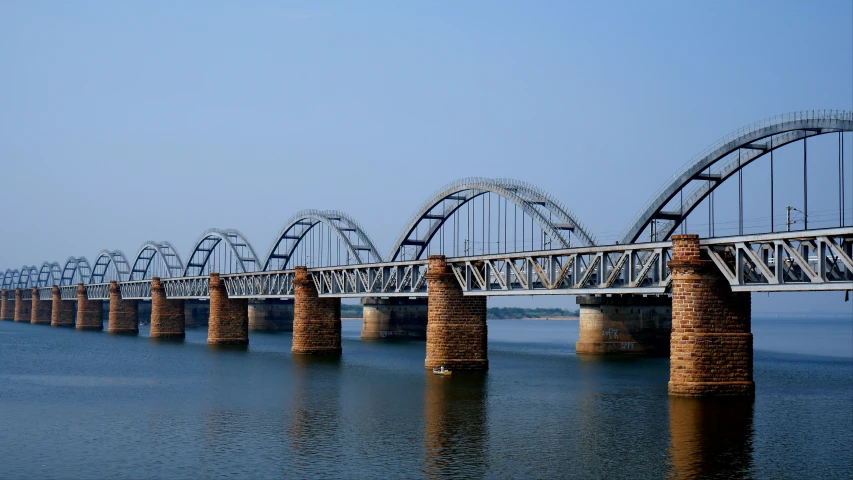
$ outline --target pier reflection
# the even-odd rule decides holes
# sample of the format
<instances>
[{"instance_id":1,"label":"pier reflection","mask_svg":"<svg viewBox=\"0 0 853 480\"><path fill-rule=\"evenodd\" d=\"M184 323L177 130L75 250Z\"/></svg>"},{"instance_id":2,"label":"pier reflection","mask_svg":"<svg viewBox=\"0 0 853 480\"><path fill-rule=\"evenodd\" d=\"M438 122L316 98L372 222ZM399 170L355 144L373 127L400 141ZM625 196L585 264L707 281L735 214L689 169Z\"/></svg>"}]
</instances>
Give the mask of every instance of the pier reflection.
<instances>
[{"instance_id":1,"label":"pier reflection","mask_svg":"<svg viewBox=\"0 0 853 480\"><path fill-rule=\"evenodd\" d=\"M705 399L669 397L670 421L670 471L668 477L672 479L697 478L745 478L750 476L753 463L753 399L734 398L730 399Z\"/></svg>"},{"instance_id":2,"label":"pier reflection","mask_svg":"<svg viewBox=\"0 0 853 480\"><path fill-rule=\"evenodd\" d=\"M338 445L341 422L340 414L341 410L340 374L341 358L336 355L293 355L293 395L289 415L289 423L287 433L294 462L289 467L296 471L303 471L309 462L335 461L334 457L340 450Z\"/></svg>"},{"instance_id":3,"label":"pier reflection","mask_svg":"<svg viewBox=\"0 0 853 480\"><path fill-rule=\"evenodd\" d=\"M485 473L488 431L487 422L488 418L486 405L487 389L486 374L481 372L461 372L449 377L439 376L427 371L424 404L424 447L425 453L424 472L428 478L444 478L455 476L470 478L482 477Z\"/></svg>"}]
</instances>

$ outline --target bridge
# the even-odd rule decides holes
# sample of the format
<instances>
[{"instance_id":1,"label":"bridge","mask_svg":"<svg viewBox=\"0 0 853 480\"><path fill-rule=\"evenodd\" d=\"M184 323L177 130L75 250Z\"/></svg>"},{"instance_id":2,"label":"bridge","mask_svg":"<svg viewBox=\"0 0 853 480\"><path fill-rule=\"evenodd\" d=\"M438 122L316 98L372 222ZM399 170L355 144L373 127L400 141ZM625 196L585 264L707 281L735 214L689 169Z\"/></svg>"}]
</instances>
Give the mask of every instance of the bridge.
<instances>
[{"instance_id":1,"label":"bridge","mask_svg":"<svg viewBox=\"0 0 853 480\"><path fill-rule=\"evenodd\" d=\"M845 211L853 212L845 191L844 132L853 132L853 112L817 110L779 116L749 125L722 139L686 163L641 208L617 242L603 246L569 209L553 196L530 184L508 179L466 178L442 187L415 211L385 256L357 221L340 210L303 210L290 217L262 257L243 234L230 228L203 231L185 261L169 241L146 241L132 258L117 250L102 250L91 263L85 256L6 270L2 276L1 319L103 330L103 301L109 302L109 332L138 333L138 302L151 302L151 337L184 337L186 300L209 302L209 344L247 344L250 302L278 299L292 300L294 354L340 354L340 298L389 299L388 305L375 304L380 316L394 316L394 305L421 305L427 343L426 367L444 365L458 369L487 369L485 313L488 296L529 295L581 295L581 337L599 337L578 343L578 353L649 352L664 349L672 359L670 390L673 395L750 394L753 390L749 292L853 291L853 222L846 222ZM815 222L808 210L808 141L814 137L837 134L837 173L821 177L837 180L824 186L838 189L838 220ZM802 229L774 223L774 152L796 142L802 143L803 181ZM770 161L770 226L763 231L745 233L742 169L761 159ZM738 233L726 236L716 236L714 192L732 178L738 180ZM707 208L707 235L688 233L687 220L702 215ZM672 316L653 328L634 325L648 313ZM745 358L740 365L723 362L727 358Z\"/></svg>"}]
</instances>

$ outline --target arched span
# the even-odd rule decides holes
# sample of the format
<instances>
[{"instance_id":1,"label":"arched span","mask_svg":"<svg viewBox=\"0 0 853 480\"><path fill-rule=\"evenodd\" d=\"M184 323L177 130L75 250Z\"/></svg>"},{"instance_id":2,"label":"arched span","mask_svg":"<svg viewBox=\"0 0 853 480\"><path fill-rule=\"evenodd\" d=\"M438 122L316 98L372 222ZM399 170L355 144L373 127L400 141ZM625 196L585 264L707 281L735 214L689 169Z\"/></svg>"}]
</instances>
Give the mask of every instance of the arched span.
<instances>
[{"instance_id":1,"label":"arched span","mask_svg":"<svg viewBox=\"0 0 853 480\"><path fill-rule=\"evenodd\" d=\"M20 276L17 284L17 288L28 289L37 286L39 271L35 266L22 266Z\"/></svg>"},{"instance_id":2,"label":"arched span","mask_svg":"<svg viewBox=\"0 0 853 480\"><path fill-rule=\"evenodd\" d=\"M20 279L21 274L19 270L15 269L7 269L4 274L3 283L3 289L8 290L12 290L16 288L18 283Z\"/></svg>"},{"instance_id":3,"label":"arched span","mask_svg":"<svg viewBox=\"0 0 853 480\"><path fill-rule=\"evenodd\" d=\"M232 229L225 230L211 229L204 232L197 241L190 255L184 270L184 276L199 276L204 274L212 253L219 243L224 242L231 253L231 257L237 268L238 272L217 272L221 273L240 273L257 271L260 263L254 249L245 237L239 231Z\"/></svg>"},{"instance_id":4,"label":"arched span","mask_svg":"<svg viewBox=\"0 0 853 480\"><path fill-rule=\"evenodd\" d=\"M264 271L281 270L295 267L290 261L298 245L303 241L310 230L319 224L325 224L342 241L351 259L351 263L359 264L367 262L381 262L382 258L372 241L362 228L353 218L342 212L331 210L322 211L318 210L304 210L297 213L288 220L271 245L263 267ZM353 244L353 239L346 232L354 232L357 243Z\"/></svg>"},{"instance_id":5,"label":"arched span","mask_svg":"<svg viewBox=\"0 0 853 480\"><path fill-rule=\"evenodd\" d=\"M173 278L180 277L184 272L185 267L177 251L171 243L165 241L161 242L148 241L143 244L136 256L130 272L129 280L143 280L151 277L151 270L152 262L159 256L166 268L162 272L163 278Z\"/></svg>"},{"instance_id":6,"label":"arched span","mask_svg":"<svg viewBox=\"0 0 853 480\"><path fill-rule=\"evenodd\" d=\"M5 272L3 272L3 290L9 290L13 288L14 282L18 282L16 275L20 278L20 273L16 270L12 270L11 268L7 268Z\"/></svg>"},{"instance_id":7,"label":"arched span","mask_svg":"<svg viewBox=\"0 0 853 480\"><path fill-rule=\"evenodd\" d=\"M698 155L665 183L641 210L620 238L620 243L635 243L643 233L654 223L654 236L651 241L667 240L694 208L723 182L748 164L778 148L796 141L822 134L853 131L853 112L847 111L815 110L777 116L745 127L729 135ZM669 202L683 192L684 200L678 212L664 211ZM712 173L708 170L739 149L741 154L729 160ZM701 181L700 185L689 192L684 191L692 181Z\"/></svg>"},{"instance_id":8,"label":"arched span","mask_svg":"<svg viewBox=\"0 0 853 480\"><path fill-rule=\"evenodd\" d=\"M61 281L62 270L57 262L44 262L39 271L38 276L37 287L51 287L55 285L59 285Z\"/></svg>"},{"instance_id":9,"label":"arched span","mask_svg":"<svg viewBox=\"0 0 853 480\"><path fill-rule=\"evenodd\" d=\"M84 257L68 257L62 271L60 286L66 286L75 285L80 283L85 284L89 283L91 275L91 268L88 260Z\"/></svg>"},{"instance_id":10,"label":"arched span","mask_svg":"<svg viewBox=\"0 0 853 480\"><path fill-rule=\"evenodd\" d=\"M428 200L417 210L396 241L386 259L390 261L399 261L403 247L415 247L415 253L412 258L421 258L427 246L442 226L460 207L477 197L489 193L494 193L517 205L524 213L530 217L552 238L552 248L566 248L570 246L570 232L584 245L595 245L595 240L569 210L553 197L545 192L527 183L509 179L465 178L445 186ZM417 232L426 232L419 239Z\"/></svg>"},{"instance_id":11,"label":"arched span","mask_svg":"<svg viewBox=\"0 0 853 480\"><path fill-rule=\"evenodd\" d=\"M92 284L103 283L111 280L126 281L129 277L129 264L124 253L119 250L110 251L106 250L102 250L98 255L92 269L90 280ZM111 264L117 278L110 278L109 273Z\"/></svg>"}]
</instances>

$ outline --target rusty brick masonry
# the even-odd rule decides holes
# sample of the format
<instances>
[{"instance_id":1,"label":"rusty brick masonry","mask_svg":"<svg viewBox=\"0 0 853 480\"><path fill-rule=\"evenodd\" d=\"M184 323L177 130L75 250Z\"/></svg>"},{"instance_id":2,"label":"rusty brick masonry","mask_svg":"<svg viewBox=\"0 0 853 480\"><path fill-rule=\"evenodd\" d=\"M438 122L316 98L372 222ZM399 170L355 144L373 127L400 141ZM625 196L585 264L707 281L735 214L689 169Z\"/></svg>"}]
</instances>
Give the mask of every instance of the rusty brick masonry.
<instances>
[{"instance_id":1,"label":"rusty brick masonry","mask_svg":"<svg viewBox=\"0 0 853 480\"><path fill-rule=\"evenodd\" d=\"M52 303L51 326L58 327L73 327L75 323L76 310L74 301L65 301L61 299L60 290L58 286L53 286L52 291Z\"/></svg>"},{"instance_id":2,"label":"rusty brick masonry","mask_svg":"<svg viewBox=\"0 0 853 480\"><path fill-rule=\"evenodd\" d=\"M77 289L78 305L76 327L79 330L103 330L103 300L89 300L86 293L86 287L82 284L78 284Z\"/></svg>"},{"instance_id":3,"label":"rusty brick masonry","mask_svg":"<svg viewBox=\"0 0 853 480\"><path fill-rule=\"evenodd\" d=\"M733 293L729 285L710 260L700 254L698 235L673 235L672 259L668 264L672 273L672 323L669 394L676 396L754 396L753 365L753 340L751 332L751 299L749 293Z\"/></svg>"},{"instance_id":4,"label":"rusty brick masonry","mask_svg":"<svg viewBox=\"0 0 853 480\"><path fill-rule=\"evenodd\" d=\"M158 277L153 277L151 295L152 295L151 308L150 333L150 338L185 338L185 309L184 300L180 299L168 299L165 293L165 289L161 284L161 279Z\"/></svg>"},{"instance_id":5,"label":"rusty brick masonry","mask_svg":"<svg viewBox=\"0 0 853 480\"><path fill-rule=\"evenodd\" d=\"M15 289L15 299L14 322L31 322L31 309L32 305L31 302L22 300L22 293L21 289Z\"/></svg>"},{"instance_id":6,"label":"rusty brick masonry","mask_svg":"<svg viewBox=\"0 0 853 480\"><path fill-rule=\"evenodd\" d=\"M340 298L320 298L313 282L308 276L307 267L297 266L294 278L294 312L292 354L342 354L341 341Z\"/></svg>"},{"instance_id":7,"label":"rusty brick masonry","mask_svg":"<svg viewBox=\"0 0 853 480\"><path fill-rule=\"evenodd\" d=\"M426 354L425 368L444 366L453 370L488 370L487 346L486 296L464 296L455 277L448 269L444 255L431 255L429 259L428 272L426 276L429 294Z\"/></svg>"},{"instance_id":8,"label":"rusty brick masonry","mask_svg":"<svg viewBox=\"0 0 853 480\"><path fill-rule=\"evenodd\" d=\"M32 288L31 313L31 324L41 324L48 325L51 323L52 311L52 299L40 300L39 288Z\"/></svg>"},{"instance_id":9,"label":"rusty brick masonry","mask_svg":"<svg viewBox=\"0 0 853 480\"><path fill-rule=\"evenodd\" d=\"M110 282L109 293L110 291L108 326L108 332L115 334L138 334L139 330L138 313L138 300L126 300L122 299L120 289L116 281L114 280Z\"/></svg>"},{"instance_id":10,"label":"rusty brick masonry","mask_svg":"<svg viewBox=\"0 0 853 480\"><path fill-rule=\"evenodd\" d=\"M10 302L8 299L8 291L4 289L5 290L0 290L0 320L8 320L10 321L14 319L14 301Z\"/></svg>"},{"instance_id":11,"label":"rusty brick masonry","mask_svg":"<svg viewBox=\"0 0 853 480\"><path fill-rule=\"evenodd\" d=\"M248 299L229 299L225 286L218 273L211 273L209 282L210 298L210 312L208 332L208 344L217 345L248 345Z\"/></svg>"}]
</instances>

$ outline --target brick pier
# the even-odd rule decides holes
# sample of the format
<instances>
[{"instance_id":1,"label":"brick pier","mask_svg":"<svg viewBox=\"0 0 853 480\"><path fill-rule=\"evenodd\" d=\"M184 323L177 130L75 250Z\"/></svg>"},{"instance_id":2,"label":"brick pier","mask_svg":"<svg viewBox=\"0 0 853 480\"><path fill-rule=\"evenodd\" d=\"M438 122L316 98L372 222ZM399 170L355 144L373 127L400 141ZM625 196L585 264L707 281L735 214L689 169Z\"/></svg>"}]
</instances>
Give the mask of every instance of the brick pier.
<instances>
[{"instance_id":1,"label":"brick pier","mask_svg":"<svg viewBox=\"0 0 853 480\"><path fill-rule=\"evenodd\" d=\"M122 299L120 289L116 281L114 280L110 282L109 293L110 291L108 326L108 332L115 334L138 334L139 330L138 311L138 300L126 300Z\"/></svg>"},{"instance_id":2,"label":"brick pier","mask_svg":"<svg viewBox=\"0 0 853 480\"><path fill-rule=\"evenodd\" d=\"M53 286L52 291L52 305L51 326L58 327L73 327L75 324L75 302L70 300L66 301L62 300L60 290L58 286Z\"/></svg>"},{"instance_id":3,"label":"brick pier","mask_svg":"<svg viewBox=\"0 0 853 480\"><path fill-rule=\"evenodd\" d=\"M307 268L303 266L297 266L294 278L294 310L292 354L341 354L341 303L340 298L320 298L313 282L308 275Z\"/></svg>"},{"instance_id":4,"label":"brick pier","mask_svg":"<svg viewBox=\"0 0 853 480\"><path fill-rule=\"evenodd\" d=\"M672 323L669 394L675 396L753 396L755 387L753 379L753 340L751 332L751 299L749 293L734 293L727 282L710 260L700 253L698 235L673 235L672 259L668 264L672 273Z\"/></svg>"},{"instance_id":5,"label":"brick pier","mask_svg":"<svg viewBox=\"0 0 853 480\"><path fill-rule=\"evenodd\" d=\"M167 299L165 292L165 288L162 286L160 277L153 277L151 293L152 297L151 306L150 333L150 338L175 339L181 339L185 338L185 307L184 300L180 299Z\"/></svg>"},{"instance_id":6,"label":"brick pier","mask_svg":"<svg viewBox=\"0 0 853 480\"><path fill-rule=\"evenodd\" d=\"M15 290L15 297L14 320L16 322L25 322L30 323L32 314L32 302L22 300L22 290L19 288Z\"/></svg>"},{"instance_id":7,"label":"brick pier","mask_svg":"<svg viewBox=\"0 0 853 480\"><path fill-rule=\"evenodd\" d=\"M361 340L394 340L398 339L411 340L426 340L426 332L428 312L428 300L423 298L364 298L361 302L363 306L363 322L361 334Z\"/></svg>"},{"instance_id":8,"label":"brick pier","mask_svg":"<svg viewBox=\"0 0 853 480\"><path fill-rule=\"evenodd\" d=\"M0 290L0 320L14 320L14 299L10 302L8 299L8 291L4 289L5 290Z\"/></svg>"},{"instance_id":9,"label":"brick pier","mask_svg":"<svg viewBox=\"0 0 853 480\"><path fill-rule=\"evenodd\" d=\"M462 290L453 274L448 271L445 255L431 255L429 259L427 278L429 295L426 353L425 368L444 366L453 370L488 370L486 308L487 302L485 296L463 296Z\"/></svg>"},{"instance_id":10,"label":"brick pier","mask_svg":"<svg viewBox=\"0 0 853 480\"><path fill-rule=\"evenodd\" d=\"M669 347L671 331L671 299L667 296L616 295L612 296L577 296L576 301L579 306L579 335L575 353L585 355L626 355L669 356L670 351Z\"/></svg>"},{"instance_id":11,"label":"brick pier","mask_svg":"<svg viewBox=\"0 0 853 480\"><path fill-rule=\"evenodd\" d=\"M39 289L34 287L32 290L31 311L31 324L41 324L48 325L51 323L52 313L52 299L41 300L40 297Z\"/></svg>"},{"instance_id":12,"label":"brick pier","mask_svg":"<svg viewBox=\"0 0 853 480\"><path fill-rule=\"evenodd\" d=\"M77 289L78 305L76 328L79 330L103 330L103 300L90 300L87 295L86 288L83 284L78 284Z\"/></svg>"},{"instance_id":13,"label":"brick pier","mask_svg":"<svg viewBox=\"0 0 853 480\"><path fill-rule=\"evenodd\" d=\"M208 332L208 345L248 345L248 299L229 299L225 286L220 277L219 273L211 273L209 282L210 298L210 312Z\"/></svg>"}]
</instances>

